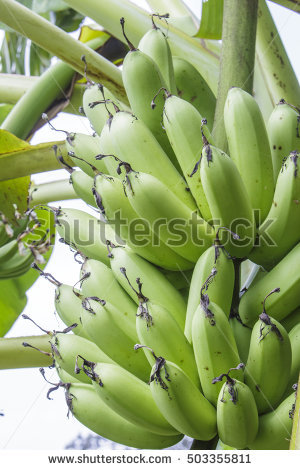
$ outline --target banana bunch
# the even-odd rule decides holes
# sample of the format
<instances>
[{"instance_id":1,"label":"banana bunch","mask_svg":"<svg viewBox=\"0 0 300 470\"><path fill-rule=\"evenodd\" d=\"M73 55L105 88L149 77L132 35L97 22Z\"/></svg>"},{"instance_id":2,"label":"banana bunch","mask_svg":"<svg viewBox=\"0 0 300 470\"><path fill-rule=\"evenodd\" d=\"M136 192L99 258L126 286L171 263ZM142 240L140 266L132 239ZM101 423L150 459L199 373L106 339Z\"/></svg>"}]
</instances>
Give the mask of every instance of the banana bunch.
<instances>
[{"instance_id":1,"label":"banana bunch","mask_svg":"<svg viewBox=\"0 0 300 470\"><path fill-rule=\"evenodd\" d=\"M216 99L198 71L186 60L172 56L167 38L157 27L153 15L153 27L135 47L127 37L123 18L120 25L130 50L124 59L122 76L130 107L126 107L101 85L88 82L83 99L83 108L95 135L67 134L66 143L70 157L77 169L66 167L75 192L96 214L72 208L53 208L58 233L82 264L77 287L62 284L46 273L40 273L55 285L55 309L67 328L62 332L51 333L52 356L71 411L78 420L103 437L137 448L162 448L174 445L185 435L204 442L219 436L224 445L240 449L288 449L295 395L292 387L299 377L300 313L300 186L298 109L284 102L277 104L267 125L254 98L241 89L231 88L223 111L228 143L228 155L215 146L211 134ZM0 232L4 258L12 249L2 221Z\"/></svg>"}]
</instances>

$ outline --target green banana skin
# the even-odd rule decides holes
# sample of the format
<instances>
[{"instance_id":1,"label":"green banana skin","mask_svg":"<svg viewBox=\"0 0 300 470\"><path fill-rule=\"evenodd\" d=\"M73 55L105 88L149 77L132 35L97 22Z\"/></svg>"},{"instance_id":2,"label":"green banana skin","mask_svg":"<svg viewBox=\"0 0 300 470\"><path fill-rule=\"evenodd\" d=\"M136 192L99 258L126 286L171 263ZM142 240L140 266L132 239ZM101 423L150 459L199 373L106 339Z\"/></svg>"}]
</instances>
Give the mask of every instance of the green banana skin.
<instances>
[{"instance_id":1,"label":"green banana skin","mask_svg":"<svg viewBox=\"0 0 300 470\"><path fill-rule=\"evenodd\" d=\"M154 303L160 305L168 310L172 315L183 331L186 311L186 304L181 295L157 268L145 260L134 253L130 249L121 247L116 247L111 249L111 254L110 258L111 268L117 280L131 298L139 305L139 299L132 287L136 288L136 279L139 278L142 285L142 291L144 296L150 299ZM119 269L125 267L127 276L131 284L130 286L126 278Z\"/></svg>"},{"instance_id":2,"label":"green banana skin","mask_svg":"<svg viewBox=\"0 0 300 470\"><path fill-rule=\"evenodd\" d=\"M145 218L149 221L151 229L158 234L161 240L170 248L181 256L194 263L198 260L199 256L214 242L215 234L214 229L203 219L181 202L181 200L172 193L168 187L152 176L141 172L137 173L130 172L127 176L127 180L126 193L133 207L140 216ZM174 236L174 228L179 227L182 241L178 242L178 235ZM163 222L159 225L158 226L158 222Z\"/></svg>"},{"instance_id":3,"label":"green banana skin","mask_svg":"<svg viewBox=\"0 0 300 470\"><path fill-rule=\"evenodd\" d=\"M248 357L245 370L245 382L251 390L255 399L259 414L267 412L279 404L281 398L287 386L290 376L292 357L291 343L287 333L280 323L272 318L267 316L272 323L269 325L259 319L253 327Z\"/></svg>"},{"instance_id":4,"label":"green banana skin","mask_svg":"<svg viewBox=\"0 0 300 470\"><path fill-rule=\"evenodd\" d=\"M233 332L236 343L238 350L239 356L242 362L246 364L249 352L251 337L252 330L246 326L242 324L242 322L236 317L230 317L229 320L229 324Z\"/></svg>"},{"instance_id":5,"label":"green banana skin","mask_svg":"<svg viewBox=\"0 0 300 470\"><path fill-rule=\"evenodd\" d=\"M254 441L247 446L252 450L288 450L289 448L290 438L292 430L293 420L290 412L292 411L295 403L295 393L293 393L283 400L276 409L259 417L259 426L258 433Z\"/></svg>"},{"instance_id":6,"label":"green banana skin","mask_svg":"<svg viewBox=\"0 0 300 470\"><path fill-rule=\"evenodd\" d=\"M233 235L226 231L222 231L220 238L221 243L230 254L238 258L244 258L249 254L254 244L255 230L254 216L249 197L242 179L235 164L231 158L223 152L215 147L208 144L204 146L202 153L202 158L200 166L200 177L203 187L211 212L215 228L226 227L241 238L236 240Z\"/></svg>"},{"instance_id":7,"label":"green banana skin","mask_svg":"<svg viewBox=\"0 0 300 470\"><path fill-rule=\"evenodd\" d=\"M269 269L276 265L300 240L300 154L292 153L288 157L284 163L278 177L277 181L271 209L264 223L258 228L258 235L264 234L264 229L273 242L272 246L264 236L260 236L257 246L255 246L249 256L252 261ZM272 223L268 228L268 223Z\"/></svg>"},{"instance_id":8,"label":"green banana skin","mask_svg":"<svg viewBox=\"0 0 300 470\"><path fill-rule=\"evenodd\" d=\"M116 112L114 105L110 102L103 103L93 106L93 103L104 100L104 99L113 101L113 103L120 109L124 108L114 95L106 88L101 85L97 84L89 84L85 90L83 96L83 109L85 114L93 128L96 133L100 136L101 132L109 117L109 112L112 116Z\"/></svg>"},{"instance_id":9,"label":"green banana skin","mask_svg":"<svg viewBox=\"0 0 300 470\"><path fill-rule=\"evenodd\" d=\"M4 263L12 258L12 257L18 250L18 244L17 240L13 239L14 240L9 241L5 244L0 247L0 262L1 264Z\"/></svg>"},{"instance_id":10,"label":"green banana skin","mask_svg":"<svg viewBox=\"0 0 300 470\"><path fill-rule=\"evenodd\" d=\"M235 366L241 362L234 336L229 324L228 319L220 307L210 301L208 307L201 302L195 312L192 327L192 339L195 357L201 384L204 395L212 404L216 406L222 383L213 384L212 381L217 376ZM232 372L232 377L242 380L243 374L243 370L236 370Z\"/></svg>"},{"instance_id":11,"label":"green banana skin","mask_svg":"<svg viewBox=\"0 0 300 470\"><path fill-rule=\"evenodd\" d=\"M142 120L127 112L117 112L111 120L107 123L100 140L103 141L106 134L109 134L109 141L112 142L112 147L104 150L115 150L115 155L122 160L130 164L134 171L141 171L156 177L169 187L170 190L182 200L182 202L192 209L196 209L196 205L192 196L188 190L186 182L171 162L167 155L151 132ZM110 164L117 168L118 163L110 159ZM105 163L108 164L108 158L105 158ZM114 175L117 172L110 172Z\"/></svg>"},{"instance_id":12,"label":"green banana skin","mask_svg":"<svg viewBox=\"0 0 300 470\"><path fill-rule=\"evenodd\" d=\"M282 99L275 107L268 120L267 129L271 148L274 174L275 182L276 181L284 160L291 152L296 150L300 151L300 138L298 128L299 123L297 119L299 114L288 104Z\"/></svg>"},{"instance_id":13,"label":"green banana skin","mask_svg":"<svg viewBox=\"0 0 300 470\"><path fill-rule=\"evenodd\" d=\"M94 388L100 398L106 405L125 419L134 424L142 427L153 433L167 436L178 435L178 431L171 426L163 416L157 407L151 393L149 385L139 379L120 366L116 365L101 363L96 363L92 370Z\"/></svg>"},{"instance_id":14,"label":"green banana skin","mask_svg":"<svg viewBox=\"0 0 300 470\"><path fill-rule=\"evenodd\" d=\"M198 388L200 388L200 383L196 364L192 347L191 347L182 330L169 311L151 301L147 301L140 304L137 311L136 322L136 330L138 335L138 339L141 344L145 344L155 351L159 350L161 355L166 359L178 365ZM148 349L144 348L144 352L151 366L156 362L152 354Z\"/></svg>"},{"instance_id":15,"label":"green banana skin","mask_svg":"<svg viewBox=\"0 0 300 470\"><path fill-rule=\"evenodd\" d=\"M175 93L177 92L174 73L174 69L171 51L168 42L166 35L158 28L157 28L153 21L153 26L142 38L139 43L138 48L140 51L146 54L153 59L161 73L162 77L171 93Z\"/></svg>"},{"instance_id":16,"label":"green banana skin","mask_svg":"<svg viewBox=\"0 0 300 470\"><path fill-rule=\"evenodd\" d=\"M263 117L256 101L250 94L239 88L234 87L229 90L224 108L224 120L229 149L229 155L235 163L237 167L250 198L252 208L255 210L256 223L259 224L265 219L270 209L274 192L274 183L272 159L270 146L267 132Z\"/></svg>"},{"instance_id":17,"label":"green banana skin","mask_svg":"<svg viewBox=\"0 0 300 470\"><path fill-rule=\"evenodd\" d=\"M285 328L288 333L297 325L300 323L300 306L293 311L293 312L283 319L281 321L282 326Z\"/></svg>"},{"instance_id":18,"label":"green banana skin","mask_svg":"<svg viewBox=\"0 0 300 470\"><path fill-rule=\"evenodd\" d=\"M122 76L125 89L133 114L143 121L153 134L176 168L179 169L178 163L166 134L161 125L164 105L164 99L160 93L155 100L155 108L152 108L152 102L158 91L162 88L168 88L161 74L159 69L153 60L146 54L136 49L128 52L123 62Z\"/></svg>"},{"instance_id":19,"label":"green banana skin","mask_svg":"<svg viewBox=\"0 0 300 470\"><path fill-rule=\"evenodd\" d=\"M136 305L126 292L117 281L111 269L99 261L90 259L86 259L82 266L81 271L82 282L81 286L83 297L90 297L94 296L105 300L119 311L119 315L123 315L122 327L126 335L133 338L136 337Z\"/></svg>"},{"instance_id":20,"label":"green banana skin","mask_svg":"<svg viewBox=\"0 0 300 470\"><path fill-rule=\"evenodd\" d=\"M135 341L124 333L122 326L122 317L116 324L116 318L106 306L90 298L88 301L88 306L92 311L87 311L83 306L80 313L83 326L96 345L102 350L115 362L142 380L146 381L149 373L149 365L145 357L134 350ZM95 362L106 362L104 361L92 361Z\"/></svg>"},{"instance_id":21,"label":"green banana skin","mask_svg":"<svg viewBox=\"0 0 300 470\"><path fill-rule=\"evenodd\" d=\"M174 271L162 270L162 272L168 281L178 290L184 289L186 288L188 289L190 285L193 273L193 270L183 271L185 272L179 271Z\"/></svg>"},{"instance_id":22,"label":"green banana skin","mask_svg":"<svg viewBox=\"0 0 300 470\"><path fill-rule=\"evenodd\" d=\"M196 264L193 273L189 291L185 327L185 334L189 341L192 342L192 327L193 317L200 301L200 294L201 288L211 273L214 266L217 270L216 274L213 278L209 288L210 300L220 306L226 315L229 317L235 277L233 262L220 247L214 245L209 248L201 255Z\"/></svg>"},{"instance_id":23,"label":"green banana skin","mask_svg":"<svg viewBox=\"0 0 300 470\"><path fill-rule=\"evenodd\" d=\"M133 424L116 413L103 402L98 396L92 385L84 384L71 384L68 389L66 396L67 403L70 409L77 420L97 434L112 441L131 447L143 449L163 449L171 446L180 441L183 437L182 435L170 436L162 436L150 432L139 426Z\"/></svg>"},{"instance_id":24,"label":"green banana skin","mask_svg":"<svg viewBox=\"0 0 300 470\"><path fill-rule=\"evenodd\" d=\"M289 334L290 341L291 345L292 355L291 369L290 376L288 384L286 388L286 394L290 394L293 385L298 382L300 371L300 323L293 327Z\"/></svg>"},{"instance_id":25,"label":"green banana skin","mask_svg":"<svg viewBox=\"0 0 300 470\"><path fill-rule=\"evenodd\" d=\"M82 383L80 379L74 377L68 373L61 367L56 364L56 371L61 382L66 384L69 383L75 383L79 384Z\"/></svg>"},{"instance_id":26,"label":"green banana skin","mask_svg":"<svg viewBox=\"0 0 300 470\"><path fill-rule=\"evenodd\" d=\"M299 270L300 252L300 244L298 244L269 272L262 278L253 285L249 287L248 291L242 295L239 306L239 314L243 323L252 328L254 324L258 319L258 315L261 313L263 300L270 291L276 287L280 287L280 292L272 296L268 300L268 315L280 321L285 318L300 305L300 274Z\"/></svg>"},{"instance_id":27,"label":"green banana skin","mask_svg":"<svg viewBox=\"0 0 300 470\"><path fill-rule=\"evenodd\" d=\"M256 404L252 393L248 386L238 380L233 380L233 383L229 382L225 382L221 388L217 404L217 423L219 436L222 442L237 449L243 449L249 446L250 443L254 441L258 431L259 419Z\"/></svg>"},{"instance_id":28,"label":"green banana skin","mask_svg":"<svg viewBox=\"0 0 300 470\"><path fill-rule=\"evenodd\" d=\"M173 60L175 79L177 91L178 96L184 100L192 104L207 121L207 125L210 131L212 130L213 123L216 104L216 98L212 91L202 76L192 64L183 58L174 56Z\"/></svg>"},{"instance_id":29,"label":"green banana skin","mask_svg":"<svg viewBox=\"0 0 300 470\"><path fill-rule=\"evenodd\" d=\"M123 185L119 179L102 175L98 175L95 180L95 188L101 199L101 205L107 219L114 227L117 233L135 253L156 265L169 269L184 270L192 267L193 264L181 257L159 240L157 246L153 243L157 241L157 238L150 229L149 225L145 219L141 219L131 205L124 191ZM145 246L140 246L135 242L136 232L136 223L140 220L146 223L146 234L142 236L146 243ZM118 219L124 222L118 224Z\"/></svg>"},{"instance_id":30,"label":"green banana skin","mask_svg":"<svg viewBox=\"0 0 300 470\"><path fill-rule=\"evenodd\" d=\"M68 135L66 141L66 147L69 155L75 166L77 166L89 176L92 177L94 176L94 172L91 166L92 164L98 171L106 173L107 169L104 160L96 160L95 157L101 153L100 137L96 135L92 136L80 133L74 133Z\"/></svg>"},{"instance_id":31,"label":"green banana skin","mask_svg":"<svg viewBox=\"0 0 300 470\"><path fill-rule=\"evenodd\" d=\"M178 365L166 360L160 373L160 378L155 375L157 368L156 364L152 367L150 388L154 399L161 412L170 424L176 429L184 434L199 440L208 441L212 439L217 433L216 424L216 410L202 394L186 374L182 371Z\"/></svg>"},{"instance_id":32,"label":"green banana skin","mask_svg":"<svg viewBox=\"0 0 300 470\"><path fill-rule=\"evenodd\" d=\"M85 383L91 383L91 380L84 374L77 375L75 371L76 359L78 355L88 358L88 360L95 362L103 362L114 363L114 361L103 352L95 343L77 335L61 333L57 333L51 337L50 342L52 346L52 351L56 366L61 368L75 379Z\"/></svg>"},{"instance_id":33,"label":"green banana skin","mask_svg":"<svg viewBox=\"0 0 300 470\"><path fill-rule=\"evenodd\" d=\"M81 170L76 170L71 173L70 178L70 182L72 185L77 196L81 199L87 204L93 207L98 208L94 197L92 191L93 185L94 187L94 182L93 178L89 176Z\"/></svg>"},{"instance_id":34,"label":"green banana skin","mask_svg":"<svg viewBox=\"0 0 300 470\"><path fill-rule=\"evenodd\" d=\"M108 253L107 249L106 240L111 240L112 242L117 244L121 242L110 225L83 211L77 209L67 208L56 210L56 223L57 231L67 244L69 244L86 257L98 260L108 265L109 265Z\"/></svg>"},{"instance_id":35,"label":"green banana skin","mask_svg":"<svg viewBox=\"0 0 300 470\"><path fill-rule=\"evenodd\" d=\"M206 220L211 220L211 213L200 177L199 172L193 173L195 167L200 159L203 146L201 134L201 128L209 142L211 142L211 136L207 126L202 123L202 117L192 104L174 95L167 95L164 108L163 117L163 123L170 142L175 153L183 174L185 178L202 216Z\"/></svg>"},{"instance_id":36,"label":"green banana skin","mask_svg":"<svg viewBox=\"0 0 300 470\"><path fill-rule=\"evenodd\" d=\"M17 251L10 259L5 262L1 264L0 271L0 279L7 279L11 278L18 277L26 273L30 268L34 260L34 257L30 250L26 250L26 255L22 255Z\"/></svg>"},{"instance_id":37,"label":"green banana skin","mask_svg":"<svg viewBox=\"0 0 300 470\"><path fill-rule=\"evenodd\" d=\"M75 289L71 286L64 284L60 284L55 291L55 307L56 311L60 318L64 323L67 327L72 325L76 323L78 325L71 331L75 334L87 339L91 339L88 335L84 330L82 326L80 318L79 313L81 309L82 295L80 295L79 291Z\"/></svg>"}]
</instances>

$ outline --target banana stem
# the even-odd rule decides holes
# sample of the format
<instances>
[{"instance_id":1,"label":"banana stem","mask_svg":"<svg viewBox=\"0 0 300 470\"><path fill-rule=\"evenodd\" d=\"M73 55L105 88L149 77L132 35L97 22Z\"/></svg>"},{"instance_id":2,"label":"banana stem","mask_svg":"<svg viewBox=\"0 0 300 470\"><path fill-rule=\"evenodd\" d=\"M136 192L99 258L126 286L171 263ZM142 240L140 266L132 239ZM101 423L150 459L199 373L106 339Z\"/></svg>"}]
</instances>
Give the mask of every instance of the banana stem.
<instances>
[{"instance_id":1,"label":"banana stem","mask_svg":"<svg viewBox=\"0 0 300 470\"><path fill-rule=\"evenodd\" d=\"M297 393L295 407L293 421L293 425L290 444L290 450L300 450L300 373L299 376L297 387Z\"/></svg>"},{"instance_id":2,"label":"banana stem","mask_svg":"<svg viewBox=\"0 0 300 470\"><path fill-rule=\"evenodd\" d=\"M98 54L83 43L74 39L67 33L32 11L14 0L0 0L1 21L16 31L25 36L41 47L62 60L66 63L74 70L84 76L85 70L85 64L81 59L84 55L88 66L86 73L89 78L106 86L122 101L128 103L122 80L121 70L108 60Z\"/></svg>"},{"instance_id":3,"label":"banana stem","mask_svg":"<svg viewBox=\"0 0 300 470\"><path fill-rule=\"evenodd\" d=\"M263 73L274 102L277 103L283 98L289 103L300 106L300 87L295 73L286 52L268 7L265 0L259 0L258 11L257 36L256 48L257 50L257 57L260 63L263 64Z\"/></svg>"},{"instance_id":4,"label":"banana stem","mask_svg":"<svg viewBox=\"0 0 300 470\"><path fill-rule=\"evenodd\" d=\"M50 202L65 200L74 199L78 199L78 197L74 190L72 185L68 179L65 180L55 181L34 186L30 190L30 207L40 204L46 204Z\"/></svg>"},{"instance_id":5,"label":"banana stem","mask_svg":"<svg viewBox=\"0 0 300 470\"><path fill-rule=\"evenodd\" d=\"M24 342L29 344L41 350L51 354L51 347L49 342L50 336L46 335L11 338L0 338L0 369L10 369L36 367L43 367L50 366L53 361L52 357L44 354L32 348L28 347L25 348L22 344Z\"/></svg>"},{"instance_id":6,"label":"banana stem","mask_svg":"<svg viewBox=\"0 0 300 470\"><path fill-rule=\"evenodd\" d=\"M217 101L213 129L213 134L215 145L226 152L227 150L227 142L225 130L223 113L228 91L231 87L236 86L252 94L255 53L255 45L257 18L258 0L224 0L222 49Z\"/></svg>"}]
</instances>

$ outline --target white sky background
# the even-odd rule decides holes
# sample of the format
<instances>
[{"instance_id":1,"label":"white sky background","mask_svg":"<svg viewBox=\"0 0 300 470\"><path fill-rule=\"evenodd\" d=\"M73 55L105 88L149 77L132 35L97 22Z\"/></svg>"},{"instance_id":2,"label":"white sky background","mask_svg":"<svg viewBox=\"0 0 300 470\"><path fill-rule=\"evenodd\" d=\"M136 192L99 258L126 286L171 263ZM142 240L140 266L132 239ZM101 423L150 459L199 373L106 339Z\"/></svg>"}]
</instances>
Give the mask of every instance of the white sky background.
<instances>
[{"instance_id":1,"label":"white sky background","mask_svg":"<svg viewBox=\"0 0 300 470\"><path fill-rule=\"evenodd\" d=\"M0 449L63 449L79 433L86 436L90 432L72 417L67 418L67 410L62 389L53 394L53 401L46 400L46 392L50 386L44 381L37 369L21 369L15 370L0 371L0 411L5 412L5 417L0 417ZM40 278L28 292L28 303L24 312L44 328L60 330L61 325L54 313L54 286L44 279ZM275 4L268 2L275 21L292 63L298 76L300 75L300 58L297 47L300 43L300 16ZM72 254L66 246L57 243L47 269L60 281L72 285L79 280L79 264L74 261ZM62 114L52 121L56 128L74 132L92 133L91 129L86 118ZM19 318L11 330L9 336L19 336L40 334L39 330L29 321ZM54 141L63 137L51 130L47 125L34 136L32 143ZM63 170L40 174L33 177L34 182L39 183L68 177L67 172ZM77 200L57 202L63 207L75 207L85 210L91 210L82 202ZM198 16L199 0L187 0L186 2ZM47 377L51 380L56 381L56 374L52 371L47 371ZM133 0L138 5L147 8L146 2L142 0Z\"/></svg>"}]
</instances>

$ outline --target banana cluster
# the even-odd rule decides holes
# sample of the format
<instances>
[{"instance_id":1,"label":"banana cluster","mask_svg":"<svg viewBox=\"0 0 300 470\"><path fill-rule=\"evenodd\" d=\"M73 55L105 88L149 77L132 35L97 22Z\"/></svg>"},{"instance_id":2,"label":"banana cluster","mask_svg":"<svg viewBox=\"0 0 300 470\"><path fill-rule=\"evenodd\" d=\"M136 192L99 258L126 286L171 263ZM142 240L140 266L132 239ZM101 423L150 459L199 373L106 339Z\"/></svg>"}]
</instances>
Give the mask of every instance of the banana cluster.
<instances>
[{"instance_id":1,"label":"banana cluster","mask_svg":"<svg viewBox=\"0 0 300 470\"><path fill-rule=\"evenodd\" d=\"M98 211L98 217L72 208L58 208L55 213L57 230L62 238L83 259L78 289L56 282L55 304L57 313L72 333L53 333L51 340L54 362L66 392L67 404L76 418L95 432L111 440L137 448L163 448L174 445L185 435L201 441L209 441L218 437L225 445L240 449L288 449L295 393L292 386L298 379L300 364L300 173L298 111L283 101L276 106L266 127L256 100L238 87L229 90L224 113L229 155L216 147L210 134L216 99L198 71L187 60L172 57L167 38L155 25L135 48L126 37L130 49L124 60L122 74L130 109L100 85L88 82L83 99L83 109L95 131L95 135L69 134L66 141L70 157L79 169L70 169L70 181L79 198Z\"/></svg>"}]
</instances>

